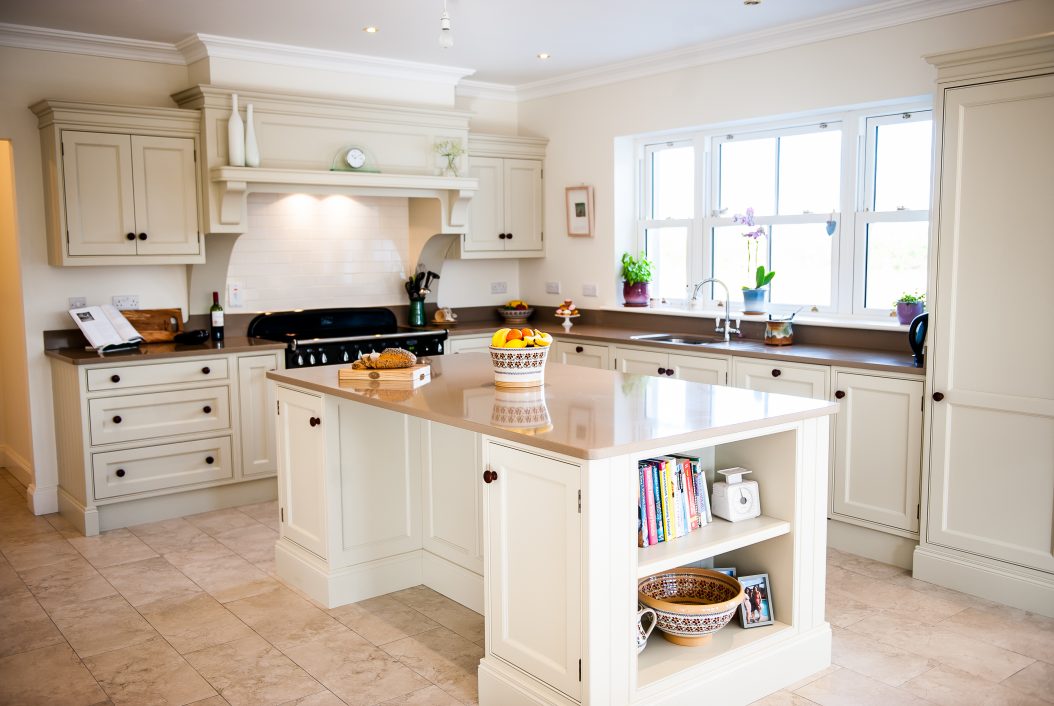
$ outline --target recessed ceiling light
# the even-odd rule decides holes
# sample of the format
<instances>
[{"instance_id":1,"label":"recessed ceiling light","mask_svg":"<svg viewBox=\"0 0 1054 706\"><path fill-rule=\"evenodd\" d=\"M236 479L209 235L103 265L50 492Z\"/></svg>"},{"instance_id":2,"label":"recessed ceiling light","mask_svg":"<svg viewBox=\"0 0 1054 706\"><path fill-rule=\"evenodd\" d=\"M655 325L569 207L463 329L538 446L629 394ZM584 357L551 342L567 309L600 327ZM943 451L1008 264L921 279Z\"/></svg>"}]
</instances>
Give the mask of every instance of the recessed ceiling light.
<instances>
[{"instance_id":1,"label":"recessed ceiling light","mask_svg":"<svg viewBox=\"0 0 1054 706\"><path fill-rule=\"evenodd\" d=\"M550 58L551 58L551 54L550 54L546 52L542 52L537 54L537 58L542 60L546 60Z\"/></svg>"},{"instance_id":2,"label":"recessed ceiling light","mask_svg":"<svg viewBox=\"0 0 1054 706\"><path fill-rule=\"evenodd\" d=\"M379 32L379 28L375 26L368 26L363 28L363 32L370 34L378 33Z\"/></svg>"}]
</instances>

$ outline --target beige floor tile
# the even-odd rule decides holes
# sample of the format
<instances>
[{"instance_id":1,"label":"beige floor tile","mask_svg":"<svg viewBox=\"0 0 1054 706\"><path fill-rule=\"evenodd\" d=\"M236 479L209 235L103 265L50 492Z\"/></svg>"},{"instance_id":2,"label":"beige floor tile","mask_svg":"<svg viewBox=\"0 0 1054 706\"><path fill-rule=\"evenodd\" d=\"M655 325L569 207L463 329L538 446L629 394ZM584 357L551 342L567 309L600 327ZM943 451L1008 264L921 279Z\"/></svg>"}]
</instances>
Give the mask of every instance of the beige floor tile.
<instances>
[{"instance_id":1,"label":"beige floor tile","mask_svg":"<svg viewBox=\"0 0 1054 706\"><path fill-rule=\"evenodd\" d=\"M479 661L483 655L483 650L476 644L445 628L441 627L385 645L383 649L422 676L463 702L472 703L478 699L477 674Z\"/></svg>"},{"instance_id":2,"label":"beige floor tile","mask_svg":"<svg viewBox=\"0 0 1054 706\"><path fill-rule=\"evenodd\" d=\"M74 524L58 513L53 513L41 516L56 530L61 533L70 532L80 533Z\"/></svg>"},{"instance_id":3,"label":"beige floor tile","mask_svg":"<svg viewBox=\"0 0 1054 706\"><path fill-rule=\"evenodd\" d=\"M375 645L381 645L435 628L438 624L411 607L389 596L381 596L329 610L329 614Z\"/></svg>"},{"instance_id":4,"label":"beige floor tile","mask_svg":"<svg viewBox=\"0 0 1054 706\"><path fill-rule=\"evenodd\" d=\"M316 693L308 696L285 702L280 706L345 706L345 702L328 690Z\"/></svg>"},{"instance_id":5,"label":"beige floor tile","mask_svg":"<svg viewBox=\"0 0 1054 706\"><path fill-rule=\"evenodd\" d=\"M200 650L186 655L186 659L233 706L264 706L270 704L280 704L325 690L322 686L275 648L258 636L254 635L236 641Z\"/></svg>"},{"instance_id":6,"label":"beige floor tile","mask_svg":"<svg viewBox=\"0 0 1054 706\"><path fill-rule=\"evenodd\" d=\"M200 593L156 602L140 606L139 610L149 623L181 654L185 654L251 636L253 631L208 594Z\"/></svg>"},{"instance_id":7,"label":"beige floor tile","mask_svg":"<svg viewBox=\"0 0 1054 706\"><path fill-rule=\"evenodd\" d=\"M910 575L908 571L896 566L879 562L860 556L848 553L829 547L827 551L828 564L878 579L887 580L897 576Z\"/></svg>"},{"instance_id":8,"label":"beige floor tile","mask_svg":"<svg viewBox=\"0 0 1054 706\"><path fill-rule=\"evenodd\" d=\"M985 599L916 579L908 573L884 579L888 583L914 590L929 596L935 596L946 602L961 606L963 609L970 608L979 608L1002 607L1001 605Z\"/></svg>"},{"instance_id":9,"label":"beige floor tile","mask_svg":"<svg viewBox=\"0 0 1054 706\"><path fill-rule=\"evenodd\" d=\"M238 507L237 509L273 530L278 531L279 527L279 509L277 500Z\"/></svg>"},{"instance_id":10,"label":"beige floor tile","mask_svg":"<svg viewBox=\"0 0 1054 706\"><path fill-rule=\"evenodd\" d=\"M10 593L0 597L0 657L5 657L13 654L25 652L56 644L65 643L65 639L28 590L24 589L19 592Z\"/></svg>"},{"instance_id":11,"label":"beige floor tile","mask_svg":"<svg viewBox=\"0 0 1054 706\"><path fill-rule=\"evenodd\" d=\"M96 569L83 558L79 556L61 563L42 566L24 571L21 577L47 612L51 613L61 607L105 597L117 595L117 591Z\"/></svg>"},{"instance_id":12,"label":"beige floor tile","mask_svg":"<svg viewBox=\"0 0 1054 706\"><path fill-rule=\"evenodd\" d=\"M346 630L342 633L332 633L284 650L291 659L350 706L366 706L426 688L429 682L388 654L352 632Z\"/></svg>"},{"instance_id":13,"label":"beige floor tile","mask_svg":"<svg viewBox=\"0 0 1054 706\"><path fill-rule=\"evenodd\" d=\"M206 533L213 536L219 533L240 527L251 526L258 523L252 518L235 508L218 510L186 517L186 521Z\"/></svg>"},{"instance_id":14,"label":"beige floor tile","mask_svg":"<svg viewBox=\"0 0 1054 706\"><path fill-rule=\"evenodd\" d=\"M781 690L754 702L749 706L810 706L816 703L787 690Z\"/></svg>"},{"instance_id":15,"label":"beige floor tile","mask_svg":"<svg viewBox=\"0 0 1054 706\"><path fill-rule=\"evenodd\" d=\"M827 589L832 592L839 592L869 606L919 622L934 624L965 609L962 605L945 600L937 596L930 595L835 566L828 566Z\"/></svg>"},{"instance_id":16,"label":"beige floor tile","mask_svg":"<svg viewBox=\"0 0 1054 706\"><path fill-rule=\"evenodd\" d=\"M803 686L842 668L837 665L833 664L823 670L808 676L786 687L785 690L792 692Z\"/></svg>"},{"instance_id":17,"label":"beige floor tile","mask_svg":"<svg viewBox=\"0 0 1054 706\"><path fill-rule=\"evenodd\" d=\"M252 525L236 528L217 533L214 538L251 563L273 561L275 554L275 544L278 539L278 532L258 523Z\"/></svg>"},{"instance_id":18,"label":"beige floor tile","mask_svg":"<svg viewBox=\"0 0 1054 706\"><path fill-rule=\"evenodd\" d=\"M0 660L0 704L24 706L38 705L87 706L107 701L107 697L91 674L66 643L14 655Z\"/></svg>"},{"instance_id":19,"label":"beige floor tile","mask_svg":"<svg viewBox=\"0 0 1054 706\"><path fill-rule=\"evenodd\" d=\"M1054 704L1054 665L1038 661L1003 681L1002 684L1021 692Z\"/></svg>"},{"instance_id":20,"label":"beige floor tile","mask_svg":"<svg viewBox=\"0 0 1054 706\"><path fill-rule=\"evenodd\" d=\"M1054 619L1005 606L995 606L990 608L970 608L941 622L939 626L993 644L1054 665Z\"/></svg>"},{"instance_id":21,"label":"beige floor tile","mask_svg":"<svg viewBox=\"0 0 1054 706\"><path fill-rule=\"evenodd\" d=\"M200 532L197 536L189 538L180 547L172 549L163 553L164 558L181 570L189 565L215 559L230 560L238 557L233 551L207 534Z\"/></svg>"},{"instance_id":22,"label":"beige floor tile","mask_svg":"<svg viewBox=\"0 0 1054 706\"><path fill-rule=\"evenodd\" d=\"M839 590L828 589L826 593L826 617L833 627L847 627L868 617L880 614L882 609L866 604Z\"/></svg>"},{"instance_id":23,"label":"beige floor tile","mask_svg":"<svg viewBox=\"0 0 1054 706\"><path fill-rule=\"evenodd\" d=\"M43 534L51 534L56 532L55 528L50 524L44 516L35 516L26 509L26 512L16 511L5 514L0 522L0 538L6 539L33 536Z\"/></svg>"},{"instance_id":24,"label":"beige floor tile","mask_svg":"<svg viewBox=\"0 0 1054 706\"><path fill-rule=\"evenodd\" d=\"M58 607L50 616L74 649L82 658L142 643L157 636L157 632L121 597L115 596Z\"/></svg>"},{"instance_id":25,"label":"beige floor tile","mask_svg":"<svg viewBox=\"0 0 1054 706\"><path fill-rule=\"evenodd\" d=\"M462 703L436 686L432 685L418 691L385 701L378 706L462 706Z\"/></svg>"},{"instance_id":26,"label":"beige floor tile","mask_svg":"<svg viewBox=\"0 0 1054 706\"><path fill-rule=\"evenodd\" d=\"M1001 681L1032 663L1032 659L983 641L968 637L944 628L924 625L888 615L864 619L846 629L914 654L935 659L942 663L995 682Z\"/></svg>"},{"instance_id":27,"label":"beige floor tile","mask_svg":"<svg viewBox=\"0 0 1054 706\"><path fill-rule=\"evenodd\" d=\"M162 557L154 557L144 560L101 568L100 572L125 598L131 605L136 607L159 600L176 598L202 592L203 590Z\"/></svg>"},{"instance_id":28,"label":"beige floor tile","mask_svg":"<svg viewBox=\"0 0 1054 706\"><path fill-rule=\"evenodd\" d=\"M238 600L277 588L279 584L276 580L240 557L235 555L224 548L228 555L198 561L190 560L177 567L189 578L222 603ZM171 555L165 555L170 559Z\"/></svg>"},{"instance_id":29,"label":"beige floor tile","mask_svg":"<svg viewBox=\"0 0 1054 706\"><path fill-rule=\"evenodd\" d=\"M484 625L483 616L423 585L389 594L393 598L410 606L445 627L473 642L484 639Z\"/></svg>"},{"instance_id":30,"label":"beige floor tile","mask_svg":"<svg viewBox=\"0 0 1054 706\"><path fill-rule=\"evenodd\" d=\"M863 635L836 628L834 631L832 649L832 662L892 686L898 686L915 677L940 665L937 661L907 652L876 641Z\"/></svg>"},{"instance_id":31,"label":"beige floor tile","mask_svg":"<svg viewBox=\"0 0 1054 706\"><path fill-rule=\"evenodd\" d=\"M259 634L280 649L284 650L329 634L347 633L348 629L326 613L281 585L250 597L227 603L226 607Z\"/></svg>"},{"instance_id":32,"label":"beige floor tile","mask_svg":"<svg viewBox=\"0 0 1054 706\"><path fill-rule=\"evenodd\" d=\"M159 638L138 645L108 652L84 659L85 664L110 698L118 706L125 704L136 706L143 704L186 704L216 695L215 690L181 657L163 640Z\"/></svg>"},{"instance_id":33,"label":"beige floor tile","mask_svg":"<svg viewBox=\"0 0 1054 706\"><path fill-rule=\"evenodd\" d=\"M220 696L216 695L207 699L197 701L187 706L229 706L229 702L228 702Z\"/></svg>"},{"instance_id":34,"label":"beige floor tile","mask_svg":"<svg viewBox=\"0 0 1054 706\"><path fill-rule=\"evenodd\" d=\"M20 573L29 569L81 558L81 556L68 541L56 532L9 539L0 539L0 550L11 566Z\"/></svg>"},{"instance_id":35,"label":"beige floor tile","mask_svg":"<svg viewBox=\"0 0 1054 706\"><path fill-rule=\"evenodd\" d=\"M999 684L993 683L969 673L943 665L938 668L927 672L905 683L902 688L936 704L943 706L1048 706L1046 702Z\"/></svg>"},{"instance_id":36,"label":"beige floor tile","mask_svg":"<svg viewBox=\"0 0 1054 706\"><path fill-rule=\"evenodd\" d=\"M19 592L25 589L26 587L23 581L3 556L0 554L0 596L6 595L13 592Z\"/></svg>"},{"instance_id":37,"label":"beige floor tile","mask_svg":"<svg viewBox=\"0 0 1054 706\"><path fill-rule=\"evenodd\" d=\"M70 543L93 565L98 568L133 562L144 559L158 556L158 554L127 529L116 529L91 537L80 536L69 538Z\"/></svg>"},{"instance_id":38,"label":"beige floor tile","mask_svg":"<svg viewBox=\"0 0 1054 706\"><path fill-rule=\"evenodd\" d=\"M194 541L206 537L205 533L182 518L172 519L129 527L128 529L150 547L160 554L166 554L170 552L184 550Z\"/></svg>"},{"instance_id":39,"label":"beige floor tile","mask_svg":"<svg viewBox=\"0 0 1054 706\"><path fill-rule=\"evenodd\" d=\"M848 669L841 669L796 690L796 694L823 706L922 706L926 702L901 689L889 686Z\"/></svg>"}]
</instances>

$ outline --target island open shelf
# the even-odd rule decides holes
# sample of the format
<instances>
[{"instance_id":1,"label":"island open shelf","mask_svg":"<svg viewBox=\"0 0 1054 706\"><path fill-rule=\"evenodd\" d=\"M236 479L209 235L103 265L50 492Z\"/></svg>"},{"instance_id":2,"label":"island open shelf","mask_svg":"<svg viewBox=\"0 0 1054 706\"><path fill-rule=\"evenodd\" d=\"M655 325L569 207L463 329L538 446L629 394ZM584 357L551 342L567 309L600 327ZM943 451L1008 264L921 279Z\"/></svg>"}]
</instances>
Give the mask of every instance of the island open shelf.
<instances>
[{"instance_id":1,"label":"island open shelf","mask_svg":"<svg viewBox=\"0 0 1054 706\"><path fill-rule=\"evenodd\" d=\"M789 632L791 625L777 621L771 625L747 629L738 626L738 617L733 617L732 623L716 633L706 645L695 647L684 647L673 644L656 634L649 641L645 649L637 658L638 671L637 678L639 689L646 688L668 677L682 673L688 673L694 669L709 668L709 663L718 660L736 660L752 652L751 646L760 647L762 643Z\"/></svg>"},{"instance_id":2,"label":"island open shelf","mask_svg":"<svg viewBox=\"0 0 1054 706\"><path fill-rule=\"evenodd\" d=\"M790 522L763 515L756 518L733 523L715 517L713 522L682 537L646 547L637 549L637 579L666 570L682 566L789 533L791 528Z\"/></svg>"}]
</instances>

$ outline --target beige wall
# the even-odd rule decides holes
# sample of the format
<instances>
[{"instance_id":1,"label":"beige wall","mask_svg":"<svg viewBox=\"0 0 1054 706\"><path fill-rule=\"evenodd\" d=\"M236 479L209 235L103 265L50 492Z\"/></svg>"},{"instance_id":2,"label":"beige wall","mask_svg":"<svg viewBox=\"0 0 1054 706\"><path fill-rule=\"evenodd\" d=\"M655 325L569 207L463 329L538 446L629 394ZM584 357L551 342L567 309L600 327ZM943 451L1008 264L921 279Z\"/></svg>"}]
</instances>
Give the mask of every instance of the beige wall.
<instances>
[{"instance_id":1,"label":"beige wall","mask_svg":"<svg viewBox=\"0 0 1054 706\"><path fill-rule=\"evenodd\" d=\"M633 192L615 194L616 164L626 169L629 153L620 164L615 158L616 138L639 133L711 125L732 121L932 94L935 71L921 58L924 54L986 44L1054 30L1054 3L1049 0L1022 0L1015 2L853 36L525 102L518 107L521 134L548 136L545 188L547 256L544 262L524 262L521 267L522 296L532 302L556 304L564 297L572 297L581 308L616 303L617 259L633 243ZM596 186L596 238L567 238L563 203L565 187L584 183ZM598 283L600 299L585 298L581 295L583 283ZM545 295L544 281L560 280L564 295Z\"/></svg>"}]
</instances>

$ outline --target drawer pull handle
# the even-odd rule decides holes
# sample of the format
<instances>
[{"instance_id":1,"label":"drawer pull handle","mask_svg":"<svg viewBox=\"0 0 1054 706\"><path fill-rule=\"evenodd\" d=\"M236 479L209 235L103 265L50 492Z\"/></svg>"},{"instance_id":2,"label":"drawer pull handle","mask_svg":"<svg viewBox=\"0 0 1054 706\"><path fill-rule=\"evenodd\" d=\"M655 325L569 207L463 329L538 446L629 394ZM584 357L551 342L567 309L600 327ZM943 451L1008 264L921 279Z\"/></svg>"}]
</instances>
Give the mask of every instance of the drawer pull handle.
<instances>
[{"instance_id":1,"label":"drawer pull handle","mask_svg":"<svg viewBox=\"0 0 1054 706\"><path fill-rule=\"evenodd\" d=\"M506 236L507 239L511 239L513 238L513 234L511 233L507 233Z\"/></svg>"},{"instance_id":2,"label":"drawer pull handle","mask_svg":"<svg viewBox=\"0 0 1054 706\"><path fill-rule=\"evenodd\" d=\"M135 241L136 237L135 233L130 232L126 234L126 239L130 241Z\"/></svg>"},{"instance_id":3,"label":"drawer pull handle","mask_svg":"<svg viewBox=\"0 0 1054 706\"><path fill-rule=\"evenodd\" d=\"M498 475L495 471L488 469L483 472L483 479L485 483L491 483L498 479Z\"/></svg>"},{"instance_id":4,"label":"drawer pull handle","mask_svg":"<svg viewBox=\"0 0 1054 706\"><path fill-rule=\"evenodd\" d=\"M779 369L773 369L770 374L774 377L779 377L782 373L783 372Z\"/></svg>"},{"instance_id":5,"label":"drawer pull handle","mask_svg":"<svg viewBox=\"0 0 1054 706\"><path fill-rule=\"evenodd\" d=\"M118 469L115 471L115 475L119 478L123 478L126 474L125 470L123 469Z\"/></svg>"},{"instance_id":6,"label":"drawer pull handle","mask_svg":"<svg viewBox=\"0 0 1054 706\"><path fill-rule=\"evenodd\" d=\"M147 240L148 236L145 232L142 232L138 234L138 236L139 240L143 241Z\"/></svg>"},{"instance_id":7,"label":"drawer pull handle","mask_svg":"<svg viewBox=\"0 0 1054 706\"><path fill-rule=\"evenodd\" d=\"M119 375L115 374L111 376L111 382L115 383L119 383L121 379Z\"/></svg>"},{"instance_id":8,"label":"drawer pull handle","mask_svg":"<svg viewBox=\"0 0 1054 706\"><path fill-rule=\"evenodd\" d=\"M122 417L118 415L115 415L112 419L112 420L114 424L118 424L122 423Z\"/></svg>"},{"instance_id":9,"label":"drawer pull handle","mask_svg":"<svg viewBox=\"0 0 1054 706\"><path fill-rule=\"evenodd\" d=\"M659 367L657 371L658 375L665 375L667 370L663 367Z\"/></svg>"},{"instance_id":10,"label":"drawer pull handle","mask_svg":"<svg viewBox=\"0 0 1054 706\"><path fill-rule=\"evenodd\" d=\"M932 396L932 399L937 402L941 402L944 398L944 394L940 392L934 392Z\"/></svg>"},{"instance_id":11,"label":"drawer pull handle","mask_svg":"<svg viewBox=\"0 0 1054 706\"><path fill-rule=\"evenodd\" d=\"M210 414L212 410L213 409L209 406L207 405L203 407L203 412L206 414Z\"/></svg>"},{"instance_id":12,"label":"drawer pull handle","mask_svg":"<svg viewBox=\"0 0 1054 706\"><path fill-rule=\"evenodd\" d=\"M585 351L584 350L583 346L576 346L575 351L577 353L582 353Z\"/></svg>"},{"instance_id":13,"label":"drawer pull handle","mask_svg":"<svg viewBox=\"0 0 1054 706\"><path fill-rule=\"evenodd\" d=\"M674 374L675 370L673 369L667 369L665 374L668 376L672 376Z\"/></svg>"},{"instance_id":14,"label":"drawer pull handle","mask_svg":"<svg viewBox=\"0 0 1054 706\"><path fill-rule=\"evenodd\" d=\"M210 456L207 456L205 460L208 465L212 465L214 462L214 457Z\"/></svg>"},{"instance_id":15,"label":"drawer pull handle","mask_svg":"<svg viewBox=\"0 0 1054 706\"><path fill-rule=\"evenodd\" d=\"M207 366L206 366L202 368L202 373L206 375L207 375L211 373L211 369Z\"/></svg>"},{"instance_id":16,"label":"drawer pull handle","mask_svg":"<svg viewBox=\"0 0 1054 706\"><path fill-rule=\"evenodd\" d=\"M317 417L310 417L309 420L309 424L312 428L321 424L321 419Z\"/></svg>"},{"instance_id":17,"label":"drawer pull handle","mask_svg":"<svg viewBox=\"0 0 1054 706\"><path fill-rule=\"evenodd\" d=\"M500 233L498 237L500 238L498 239L503 239L503 241L507 237L505 233Z\"/></svg>"},{"instance_id":18,"label":"drawer pull handle","mask_svg":"<svg viewBox=\"0 0 1054 706\"><path fill-rule=\"evenodd\" d=\"M834 395L836 399L842 399L845 397L846 393L841 390L837 390Z\"/></svg>"}]
</instances>

